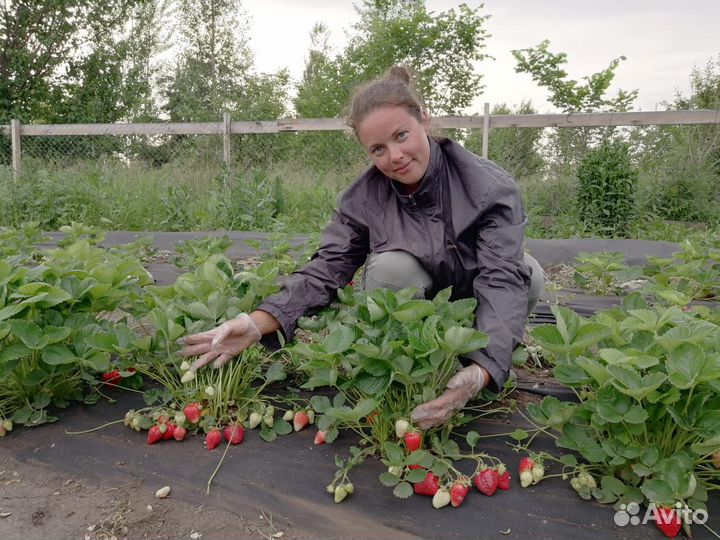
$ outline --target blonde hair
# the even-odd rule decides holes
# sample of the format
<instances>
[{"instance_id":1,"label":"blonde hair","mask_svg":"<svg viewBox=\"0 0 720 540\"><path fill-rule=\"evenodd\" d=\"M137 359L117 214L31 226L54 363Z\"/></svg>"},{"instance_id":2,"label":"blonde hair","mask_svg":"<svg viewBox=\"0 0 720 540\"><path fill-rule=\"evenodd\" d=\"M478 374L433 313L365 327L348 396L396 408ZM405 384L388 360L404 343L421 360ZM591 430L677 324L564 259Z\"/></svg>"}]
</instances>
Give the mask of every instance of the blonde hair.
<instances>
[{"instance_id":1,"label":"blonde hair","mask_svg":"<svg viewBox=\"0 0 720 540\"><path fill-rule=\"evenodd\" d=\"M352 96L346 121L348 125L357 133L358 126L365 117L377 108L390 105L403 108L421 123L423 119L424 104L413 84L411 75L408 69L402 66L393 66L386 72L384 76L364 84L356 88Z\"/></svg>"}]
</instances>

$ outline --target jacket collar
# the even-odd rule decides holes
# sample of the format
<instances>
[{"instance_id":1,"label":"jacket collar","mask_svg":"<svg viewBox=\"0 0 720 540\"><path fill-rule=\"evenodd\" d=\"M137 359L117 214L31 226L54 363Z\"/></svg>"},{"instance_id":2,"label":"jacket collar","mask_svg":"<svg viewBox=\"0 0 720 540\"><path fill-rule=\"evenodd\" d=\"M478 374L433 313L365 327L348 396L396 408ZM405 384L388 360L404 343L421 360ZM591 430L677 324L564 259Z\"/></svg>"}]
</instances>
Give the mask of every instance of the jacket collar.
<instances>
[{"instance_id":1,"label":"jacket collar","mask_svg":"<svg viewBox=\"0 0 720 540\"><path fill-rule=\"evenodd\" d=\"M426 172L422 179L419 187L411 196L404 193L403 185L396 181L392 180L391 183L393 190L399 198L402 204L410 206L414 204L421 207L431 207L440 205L441 201L443 179L446 173L444 156L439 144L431 137L429 137L430 151L429 164Z\"/></svg>"}]
</instances>

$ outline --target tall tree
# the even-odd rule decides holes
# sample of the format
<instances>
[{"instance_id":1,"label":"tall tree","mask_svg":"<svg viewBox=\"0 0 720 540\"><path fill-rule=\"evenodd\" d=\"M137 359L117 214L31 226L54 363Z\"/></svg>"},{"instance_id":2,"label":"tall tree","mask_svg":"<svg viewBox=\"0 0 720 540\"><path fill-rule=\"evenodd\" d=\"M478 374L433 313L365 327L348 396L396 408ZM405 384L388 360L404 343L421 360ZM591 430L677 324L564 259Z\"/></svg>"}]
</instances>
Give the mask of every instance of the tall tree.
<instances>
[{"instance_id":1,"label":"tall tree","mask_svg":"<svg viewBox=\"0 0 720 540\"><path fill-rule=\"evenodd\" d=\"M247 32L247 25L244 21L239 0L180 0L178 21L181 50L176 60L174 71L166 82L166 108L172 121L202 121L217 120L220 110L230 108L244 79L252 64L252 57L244 36Z\"/></svg>"},{"instance_id":2,"label":"tall tree","mask_svg":"<svg viewBox=\"0 0 720 540\"><path fill-rule=\"evenodd\" d=\"M548 101L564 112L627 111L638 95L637 90L628 91L618 90L616 96L612 97L607 95L620 62L625 60L624 56L613 59L605 69L582 78L584 84L569 77L563 66L567 63L567 55L563 53L554 53L549 50L550 42L544 39L537 47L512 51L517 63L515 72L530 74L534 81L548 90ZM574 128L554 130L545 140L544 156L546 161L553 169L552 174L563 176L574 175L575 170L586 153L591 148L597 146L603 141L619 134L614 128Z\"/></svg>"},{"instance_id":3,"label":"tall tree","mask_svg":"<svg viewBox=\"0 0 720 540\"><path fill-rule=\"evenodd\" d=\"M544 40L537 47L511 51L517 62L516 72L530 74L535 82L549 91L548 101L564 112L594 112L599 110L626 111L637 97L638 91L618 90L616 97L610 97L606 94L615 76L615 72L620 62L625 60L626 56L621 56L611 61L607 68L588 76L581 78L587 82L583 85L579 81L568 78L568 74L562 66L567 63L567 53L553 53L549 50L550 40Z\"/></svg>"},{"instance_id":4,"label":"tall tree","mask_svg":"<svg viewBox=\"0 0 720 540\"><path fill-rule=\"evenodd\" d=\"M179 34L182 46L173 73L167 78L165 87L166 109L173 121L205 121L216 120L223 109L231 112L234 118L245 119L269 118L283 116L287 109L287 96L288 74L284 71L269 75L255 73L254 59L246 37L248 30L247 16L242 7L240 0L179 0Z\"/></svg>"},{"instance_id":5,"label":"tall tree","mask_svg":"<svg viewBox=\"0 0 720 540\"><path fill-rule=\"evenodd\" d=\"M311 30L311 44L306 60L302 78L297 87L297 94L294 100L295 109L299 116L307 118L319 118L336 116L345 104L338 100L339 96L338 87L339 76L336 63L332 57L332 52L329 45L329 30L323 22L317 22Z\"/></svg>"},{"instance_id":6,"label":"tall tree","mask_svg":"<svg viewBox=\"0 0 720 540\"><path fill-rule=\"evenodd\" d=\"M97 36L111 33L125 21L130 9L143 0L16 0L0 4L0 120L3 124L13 117L26 121L45 122L56 120L58 100L66 99L67 70L82 63L95 54L97 59L98 52L94 46L97 42Z\"/></svg>"},{"instance_id":7,"label":"tall tree","mask_svg":"<svg viewBox=\"0 0 720 540\"><path fill-rule=\"evenodd\" d=\"M299 86L295 104L299 114L314 111L326 111L335 116L341 113L353 88L360 83L380 75L395 63L405 65L413 71L418 88L428 107L435 114L456 114L469 105L482 89L481 75L475 73L473 63L484 59L484 41L488 35L482 25L487 17L479 14L480 8L470 9L465 5L440 13L428 12L424 0L365 0L355 5L359 20L352 28L349 42L345 50L330 61L326 51L316 47L308 57L305 74ZM312 88L325 87L325 92L313 93Z\"/></svg>"},{"instance_id":8,"label":"tall tree","mask_svg":"<svg viewBox=\"0 0 720 540\"><path fill-rule=\"evenodd\" d=\"M124 71L128 96L127 120L141 122L157 119L159 114L157 99L158 80L161 77L164 63L158 58L169 52L174 44L174 26L172 22L176 7L175 0L149 0L134 8L127 24L127 51Z\"/></svg>"}]
</instances>

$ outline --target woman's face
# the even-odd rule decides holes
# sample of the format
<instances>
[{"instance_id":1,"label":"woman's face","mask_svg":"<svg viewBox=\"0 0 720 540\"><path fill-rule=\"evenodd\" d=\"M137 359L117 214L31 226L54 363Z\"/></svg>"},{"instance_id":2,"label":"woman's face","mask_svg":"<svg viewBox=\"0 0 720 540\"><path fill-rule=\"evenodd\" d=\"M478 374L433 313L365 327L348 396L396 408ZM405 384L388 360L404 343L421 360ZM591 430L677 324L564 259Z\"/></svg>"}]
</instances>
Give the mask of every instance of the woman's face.
<instances>
[{"instance_id":1,"label":"woman's face","mask_svg":"<svg viewBox=\"0 0 720 540\"><path fill-rule=\"evenodd\" d=\"M375 166L388 177L407 186L408 194L416 190L428 167L430 154L430 147L426 132L428 121L427 115L423 112L422 123L403 107L388 105L376 109L369 113L359 124L356 131L360 142L367 152Z\"/></svg>"}]
</instances>

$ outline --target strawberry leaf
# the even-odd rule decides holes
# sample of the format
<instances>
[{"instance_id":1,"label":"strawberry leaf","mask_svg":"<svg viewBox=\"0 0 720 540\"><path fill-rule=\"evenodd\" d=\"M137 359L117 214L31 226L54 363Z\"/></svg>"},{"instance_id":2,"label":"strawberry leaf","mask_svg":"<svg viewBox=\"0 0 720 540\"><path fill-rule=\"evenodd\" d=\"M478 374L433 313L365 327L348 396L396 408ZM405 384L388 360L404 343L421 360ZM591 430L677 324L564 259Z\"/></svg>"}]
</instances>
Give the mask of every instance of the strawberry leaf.
<instances>
[{"instance_id":1,"label":"strawberry leaf","mask_svg":"<svg viewBox=\"0 0 720 540\"><path fill-rule=\"evenodd\" d=\"M425 469L415 469L410 471L405 477L406 482L416 483L421 482L426 478L427 472Z\"/></svg>"},{"instance_id":2,"label":"strawberry leaf","mask_svg":"<svg viewBox=\"0 0 720 540\"><path fill-rule=\"evenodd\" d=\"M285 435L291 433L293 429L290 423L283 420L279 420L275 419L272 430L278 435Z\"/></svg>"},{"instance_id":3,"label":"strawberry leaf","mask_svg":"<svg viewBox=\"0 0 720 540\"><path fill-rule=\"evenodd\" d=\"M386 442L383 447L385 456L390 463L395 464L399 464L403 463L403 450L396 443Z\"/></svg>"},{"instance_id":4,"label":"strawberry leaf","mask_svg":"<svg viewBox=\"0 0 720 540\"><path fill-rule=\"evenodd\" d=\"M399 477L389 472L384 472L379 475L379 479L380 483L387 487L392 487L397 485L400 481ZM424 479L424 474L423 477Z\"/></svg>"},{"instance_id":5,"label":"strawberry leaf","mask_svg":"<svg viewBox=\"0 0 720 540\"><path fill-rule=\"evenodd\" d=\"M525 430L521 429L516 429L516 430L512 432L509 436L513 439L517 441L521 441L526 439L529 437L529 433Z\"/></svg>"},{"instance_id":6,"label":"strawberry leaf","mask_svg":"<svg viewBox=\"0 0 720 540\"><path fill-rule=\"evenodd\" d=\"M449 468L449 464L442 461L436 460L432 468L432 473L439 477L444 476L448 472Z\"/></svg>"},{"instance_id":7,"label":"strawberry leaf","mask_svg":"<svg viewBox=\"0 0 720 540\"><path fill-rule=\"evenodd\" d=\"M339 432L337 428L331 428L326 432L325 439L326 443L330 443L334 442L337 438L339 434Z\"/></svg>"},{"instance_id":8,"label":"strawberry leaf","mask_svg":"<svg viewBox=\"0 0 720 540\"><path fill-rule=\"evenodd\" d=\"M466 441L467 443L471 448L475 446L478 442L480 438L480 435L475 431L471 431L466 434Z\"/></svg>"},{"instance_id":9,"label":"strawberry leaf","mask_svg":"<svg viewBox=\"0 0 720 540\"><path fill-rule=\"evenodd\" d=\"M413 493L413 489L410 483L406 482L400 482L394 487L393 494L397 497L401 499L405 499L411 497Z\"/></svg>"},{"instance_id":10,"label":"strawberry leaf","mask_svg":"<svg viewBox=\"0 0 720 540\"><path fill-rule=\"evenodd\" d=\"M310 403L312 407L316 413L323 413L331 406L329 398L325 396L319 396L315 395L310 399Z\"/></svg>"},{"instance_id":11,"label":"strawberry leaf","mask_svg":"<svg viewBox=\"0 0 720 540\"><path fill-rule=\"evenodd\" d=\"M273 429L269 428L264 424L260 431L260 437L267 442L272 442L277 438L278 434Z\"/></svg>"}]
</instances>

